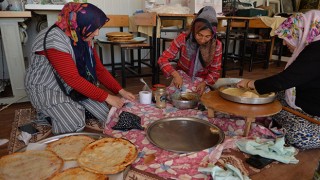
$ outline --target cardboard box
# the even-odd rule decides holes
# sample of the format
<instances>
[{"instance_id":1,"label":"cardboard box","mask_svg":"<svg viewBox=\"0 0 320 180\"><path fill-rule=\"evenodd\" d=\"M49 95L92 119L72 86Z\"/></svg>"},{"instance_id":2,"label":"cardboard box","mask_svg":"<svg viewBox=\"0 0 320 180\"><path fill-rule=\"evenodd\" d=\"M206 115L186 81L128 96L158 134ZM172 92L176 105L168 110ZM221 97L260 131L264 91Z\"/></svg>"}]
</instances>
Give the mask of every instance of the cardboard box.
<instances>
[{"instance_id":1,"label":"cardboard box","mask_svg":"<svg viewBox=\"0 0 320 180\"><path fill-rule=\"evenodd\" d=\"M240 9L236 11L236 15L239 16L244 17L248 17L263 16L268 16L268 10L251 9L250 9Z\"/></svg>"}]
</instances>

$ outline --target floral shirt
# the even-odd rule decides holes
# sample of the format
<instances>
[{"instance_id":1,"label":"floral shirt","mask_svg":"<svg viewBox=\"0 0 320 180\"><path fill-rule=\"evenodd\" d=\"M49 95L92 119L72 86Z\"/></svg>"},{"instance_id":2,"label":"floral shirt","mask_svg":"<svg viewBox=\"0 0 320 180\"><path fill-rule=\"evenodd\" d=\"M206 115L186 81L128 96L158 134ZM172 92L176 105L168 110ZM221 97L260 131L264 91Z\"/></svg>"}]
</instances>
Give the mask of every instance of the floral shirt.
<instances>
[{"instance_id":1,"label":"floral shirt","mask_svg":"<svg viewBox=\"0 0 320 180\"><path fill-rule=\"evenodd\" d=\"M166 77L169 77L171 74L175 69L174 68L170 63L176 56L180 51L180 56L177 65L176 69L178 70L182 70L187 73L188 73L191 65L191 59L189 59L186 48L186 40L187 34L185 33L180 33L182 34L178 35L166 50L163 52L158 61L160 68ZM222 53L222 43L218 40L216 40L216 51L212 61L205 67L199 70L196 74L197 77L199 77L203 78L207 85L213 85L217 80L220 76L221 65Z\"/></svg>"}]
</instances>

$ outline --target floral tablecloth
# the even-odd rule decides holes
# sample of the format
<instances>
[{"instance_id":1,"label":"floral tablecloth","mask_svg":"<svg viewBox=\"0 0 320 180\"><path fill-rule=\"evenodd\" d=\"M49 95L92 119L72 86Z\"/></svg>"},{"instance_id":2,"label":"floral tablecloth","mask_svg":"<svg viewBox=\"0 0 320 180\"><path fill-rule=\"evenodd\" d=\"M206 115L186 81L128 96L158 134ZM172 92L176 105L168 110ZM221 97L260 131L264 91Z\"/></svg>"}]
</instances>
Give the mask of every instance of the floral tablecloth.
<instances>
[{"instance_id":1,"label":"floral tablecloth","mask_svg":"<svg viewBox=\"0 0 320 180\"><path fill-rule=\"evenodd\" d=\"M213 151L215 147L210 148L199 152L187 154L181 154L164 150L159 148L154 145L147 139L146 132L141 130L135 130L125 131L113 130L112 127L117 123L119 115L123 111L131 112L141 117L141 126L146 127L155 121L163 118L174 117L195 117L214 124L223 130L227 138L228 137L242 137L245 125L245 120L241 117L232 116L225 114L216 113L214 118L208 118L207 111L201 111L197 109L180 110L167 103L166 108L162 109L156 108L154 103L149 105L144 105L137 102L127 102L123 108L119 109L111 109L109 115L110 122L106 126L103 133L119 138L124 138L129 140L137 146L139 153L137 160L131 166L143 171L152 173L164 178L179 179L209 179L210 176L197 171L199 166L207 167L209 160L209 154ZM273 133L258 123L264 121L268 118L258 119L252 125L248 138L257 137L267 138L274 137Z\"/></svg>"}]
</instances>

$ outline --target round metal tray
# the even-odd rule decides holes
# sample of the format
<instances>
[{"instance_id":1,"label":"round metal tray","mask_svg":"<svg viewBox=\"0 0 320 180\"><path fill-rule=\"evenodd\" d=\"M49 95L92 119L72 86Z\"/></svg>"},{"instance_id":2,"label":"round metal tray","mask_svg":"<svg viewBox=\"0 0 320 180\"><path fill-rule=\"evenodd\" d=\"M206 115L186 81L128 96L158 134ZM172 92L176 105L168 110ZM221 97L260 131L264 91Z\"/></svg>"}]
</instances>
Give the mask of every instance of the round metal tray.
<instances>
[{"instance_id":1,"label":"round metal tray","mask_svg":"<svg viewBox=\"0 0 320 180\"><path fill-rule=\"evenodd\" d=\"M222 91L228 88L234 88L236 87L235 84L231 84L233 85L225 85L218 88L219 95L223 98L230 101L245 104L265 104L270 103L274 101L276 97L275 93L271 93L263 95L262 95L258 98L252 98L237 96L230 95L223 92Z\"/></svg>"},{"instance_id":2,"label":"round metal tray","mask_svg":"<svg viewBox=\"0 0 320 180\"><path fill-rule=\"evenodd\" d=\"M83 135L88 136L96 140L106 137L111 137L105 134L95 133L81 132L77 132L79 133L70 133L58 135L54 136L41 140L35 143L43 144L47 144L58 140L64 137L71 136L79 135ZM17 150L16 152L22 152L26 150L26 147L24 147L22 148Z\"/></svg>"},{"instance_id":3,"label":"round metal tray","mask_svg":"<svg viewBox=\"0 0 320 180\"><path fill-rule=\"evenodd\" d=\"M167 118L155 121L155 122L148 126L146 131L148 140L158 147L166 150L181 153L187 153L200 151L217 145L223 142L225 136L222 130L216 126L204 120L188 117L174 117L172 118Z\"/></svg>"},{"instance_id":4,"label":"round metal tray","mask_svg":"<svg viewBox=\"0 0 320 180\"><path fill-rule=\"evenodd\" d=\"M237 83L243 79L241 78L219 78L214 85L213 85L210 87L216 90L220 87L223 86L228 85L232 85Z\"/></svg>"}]
</instances>

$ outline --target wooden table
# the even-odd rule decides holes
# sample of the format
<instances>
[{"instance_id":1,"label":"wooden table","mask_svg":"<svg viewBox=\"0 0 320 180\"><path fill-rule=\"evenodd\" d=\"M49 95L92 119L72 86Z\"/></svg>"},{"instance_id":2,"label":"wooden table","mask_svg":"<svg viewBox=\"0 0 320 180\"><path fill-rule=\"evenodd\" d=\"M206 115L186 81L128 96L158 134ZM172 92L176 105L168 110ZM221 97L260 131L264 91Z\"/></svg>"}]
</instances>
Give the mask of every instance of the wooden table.
<instances>
[{"instance_id":1,"label":"wooden table","mask_svg":"<svg viewBox=\"0 0 320 180\"><path fill-rule=\"evenodd\" d=\"M244 136L248 136L251 127L251 123L254 122L256 117L265 117L273 115L281 111L282 107L279 101L276 100L271 103L265 104L260 104L256 105L252 104L245 104L237 103L223 99L224 98L220 97L219 93L216 89L216 91L211 91L208 93L202 95L201 100L204 105L208 108L208 117L214 117L214 112L217 111L224 113L240 116L244 117L246 119L246 123L244 132Z\"/></svg>"}]
</instances>

